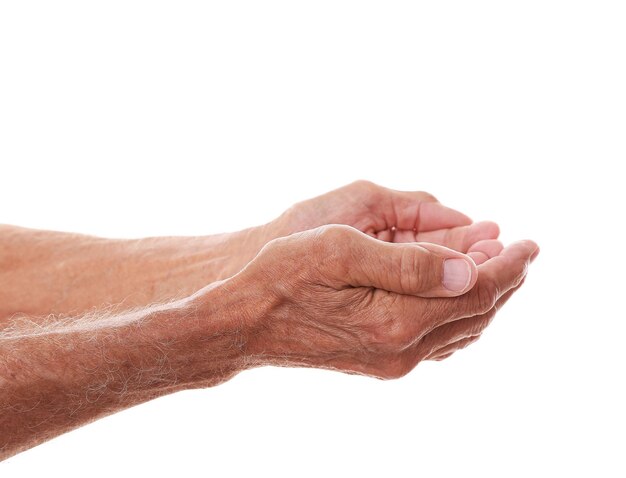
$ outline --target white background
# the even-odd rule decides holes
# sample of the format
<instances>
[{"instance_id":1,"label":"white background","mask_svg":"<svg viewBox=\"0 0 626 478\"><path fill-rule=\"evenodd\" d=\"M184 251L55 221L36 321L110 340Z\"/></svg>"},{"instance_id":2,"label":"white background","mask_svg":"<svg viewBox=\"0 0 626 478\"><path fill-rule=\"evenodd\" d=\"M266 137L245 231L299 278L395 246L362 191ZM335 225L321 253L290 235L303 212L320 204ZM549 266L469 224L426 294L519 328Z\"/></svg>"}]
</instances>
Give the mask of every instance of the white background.
<instances>
[{"instance_id":1,"label":"white background","mask_svg":"<svg viewBox=\"0 0 626 478\"><path fill-rule=\"evenodd\" d=\"M17 456L0 465L1 477L44 476L157 476L180 472L188 476L507 476L625 476L624 307L625 283L624 175L617 171L626 158L626 18L623 2L591 1L462 2L276 1L170 2L105 1L1 2L0 7L0 222L121 237L168 234L202 234L236 229L268 221L292 203L363 177L393 188L426 190L475 218L499 221L505 241L534 238L543 248L524 286L478 343L442 363L425 363L402 380L387 382L317 370L267 368L246 372L220 387L169 396L101 420Z\"/></svg>"}]
</instances>

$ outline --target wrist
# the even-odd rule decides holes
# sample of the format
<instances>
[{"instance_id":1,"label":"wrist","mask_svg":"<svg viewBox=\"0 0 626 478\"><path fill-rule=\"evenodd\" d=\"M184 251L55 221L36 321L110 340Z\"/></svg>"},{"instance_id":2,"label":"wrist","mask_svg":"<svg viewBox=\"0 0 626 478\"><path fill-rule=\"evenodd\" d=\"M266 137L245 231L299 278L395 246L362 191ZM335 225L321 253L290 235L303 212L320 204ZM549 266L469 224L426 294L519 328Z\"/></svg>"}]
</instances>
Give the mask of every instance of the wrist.
<instances>
[{"instance_id":1,"label":"wrist","mask_svg":"<svg viewBox=\"0 0 626 478\"><path fill-rule=\"evenodd\" d=\"M194 293L209 284L235 275L245 266L272 237L274 230L270 224L239 231L205 236L160 237L132 240L119 241L119 253L110 255L116 257L115 264L123 264L124 269L119 274L119 291L107 291L109 295L109 303L117 303L116 296L124 294L124 306L132 307L174 299L180 299ZM128 289L135 292L128 296Z\"/></svg>"},{"instance_id":2,"label":"wrist","mask_svg":"<svg viewBox=\"0 0 626 478\"><path fill-rule=\"evenodd\" d=\"M268 242L279 237L290 234L284 216L280 217L268 223L238 231L207 236L192 239L187 246L188 255L194 257L193 263L204 271L204 284L226 279L235 275L243 269L258 253ZM203 249L204 253L199 253L199 248Z\"/></svg>"},{"instance_id":3,"label":"wrist","mask_svg":"<svg viewBox=\"0 0 626 478\"><path fill-rule=\"evenodd\" d=\"M213 283L185 299L184 314L188 316L187 322L193 325L188 329L189 333L183 348L185 353L191 351L196 365L190 380L191 388L215 385L224 381L242 371L259 365L256 352L264 321L276 305L272 295L262 282L252 282L243 274ZM190 358L184 358L183 363L189 362Z\"/></svg>"}]
</instances>

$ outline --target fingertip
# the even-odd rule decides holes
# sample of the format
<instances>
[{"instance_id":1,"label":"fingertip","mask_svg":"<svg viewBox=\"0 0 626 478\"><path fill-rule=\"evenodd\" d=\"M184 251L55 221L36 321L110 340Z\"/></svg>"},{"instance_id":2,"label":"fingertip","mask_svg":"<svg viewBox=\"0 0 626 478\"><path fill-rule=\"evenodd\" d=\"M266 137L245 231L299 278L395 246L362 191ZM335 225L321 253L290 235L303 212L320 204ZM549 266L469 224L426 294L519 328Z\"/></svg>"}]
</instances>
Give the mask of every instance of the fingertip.
<instances>
[{"instance_id":1,"label":"fingertip","mask_svg":"<svg viewBox=\"0 0 626 478\"><path fill-rule=\"evenodd\" d=\"M530 258L530 261L533 262L539 254L540 252L540 248L537 244L536 246L537 246L535 250L532 254Z\"/></svg>"},{"instance_id":2,"label":"fingertip","mask_svg":"<svg viewBox=\"0 0 626 478\"><path fill-rule=\"evenodd\" d=\"M498 224L492 221L480 221L475 224L480 227L487 239L497 239L500 234L500 228Z\"/></svg>"},{"instance_id":3,"label":"fingertip","mask_svg":"<svg viewBox=\"0 0 626 478\"><path fill-rule=\"evenodd\" d=\"M510 244L503 249L498 256L492 259L497 262L501 260L508 261L522 262L527 264L533 261L539 253L539 246L533 240L520 240ZM491 259L488 263L492 263ZM482 268L488 264L484 264Z\"/></svg>"},{"instance_id":4,"label":"fingertip","mask_svg":"<svg viewBox=\"0 0 626 478\"><path fill-rule=\"evenodd\" d=\"M470 225L473 223L473 219L467 215L461 212L456 210L451 209L449 210L453 211L456 216L457 222L460 225Z\"/></svg>"},{"instance_id":5,"label":"fingertip","mask_svg":"<svg viewBox=\"0 0 626 478\"><path fill-rule=\"evenodd\" d=\"M539 250L540 249L538 244L535 241L531 240L525 240L525 241L529 246L529 247L533 249L533 254L538 254Z\"/></svg>"},{"instance_id":6,"label":"fingertip","mask_svg":"<svg viewBox=\"0 0 626 478\"><path fill-rule=\"evenodd\" d=\"M537 243L531 240L521 240L513 243L508 247L513 247L518 248L524 251L524 253L532 259L538 255L539 251L539 247Z\"/></svg>"}]
</instances>

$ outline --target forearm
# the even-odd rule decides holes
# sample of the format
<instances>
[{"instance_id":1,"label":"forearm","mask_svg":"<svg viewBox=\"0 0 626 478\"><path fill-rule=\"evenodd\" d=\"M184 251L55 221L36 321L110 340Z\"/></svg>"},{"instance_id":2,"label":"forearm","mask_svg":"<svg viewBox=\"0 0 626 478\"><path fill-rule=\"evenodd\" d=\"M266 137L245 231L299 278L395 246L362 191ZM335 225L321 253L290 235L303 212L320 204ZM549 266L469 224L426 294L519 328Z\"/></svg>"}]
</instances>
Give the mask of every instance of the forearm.
<instances>
[{"instance_id":1,"label":"forearm","mask_svg":"<svg viewBox=\"0 0 626 478\"><path fill-rule=\"evenodd\" d=\"M264 244L275 236L278 228L273 224L231 233L199 237L164 237L128 240L106 239L84 235L35 230L9 226L0 226L0 325L15 313L36 316L54 314L78 314L113 305L119 310L187 296L207 284L233 275L252 259Z\"/></svg>"},{"instance_id":2,"label":"forearm","mask_svg":"<svg viewBox=\"0 0 626 478\"><path fill-rule=\"evenodd\" d=\"M238 295L221 282L204 290L200 301L198 295L167 304L111 316L97 316L59 320L39 327L26 320L14 320L0 334L0 460L92 420L159 396L188 388L214 385L231 377L246 365L243 352L246 337L245 316Z\"/></svg>"}]
</instances>

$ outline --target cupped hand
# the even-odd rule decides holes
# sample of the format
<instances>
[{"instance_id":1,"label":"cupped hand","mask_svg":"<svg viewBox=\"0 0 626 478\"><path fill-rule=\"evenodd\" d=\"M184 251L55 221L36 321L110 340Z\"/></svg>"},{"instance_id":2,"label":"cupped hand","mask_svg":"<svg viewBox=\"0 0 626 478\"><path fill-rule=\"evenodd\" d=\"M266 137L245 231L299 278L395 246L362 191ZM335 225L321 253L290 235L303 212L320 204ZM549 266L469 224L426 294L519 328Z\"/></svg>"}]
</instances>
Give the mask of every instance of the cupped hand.
<instances>
[{"instance_id":1,"label":"cupped hand","mask_svg":"<svg viewBox=\"0 0 626 478\"><path fill-rule=\"evenodd\" d=\"M445 357L479 335L492 319L499 306L519 287L538 248L532 241L521 241L499 251L499 243L488 241L474 244L474 258L441 246L425 243L389 243L375 239L351 227L331 225L295 234L270 242L246 268L230 280L231 286L263 298L265 312L250 311L245 315L248 333L244 348L248 366L268 365L320 367L384 378L395 378L405 375L421 361Z\"/></svg>"},{"instance_id":2,"label":"cupped hand","mask_svg":"<svg viewBox=\"0 0 626 478\"><path fill-rule=\"evenodd\" d=\"M445 246L461 252L467 252L471 246L482 240L496 239L500 233L497 224L488 221L475 223L466 215L439 203L435 197L428 193L420 191L409 192L392 190L367 181L360 180L320 196L297 203L284 213L277 222L285 235L310 229L329 224L342 224L351 226L371 236L384 241L397 243L418 242L429 242Z\"/></svg>"},{"instance_id":3,"label":"cupped hand","mask_svg":"<svg viewBox=\"0 0 626 478\"><path fill-rule=\"evenodd\" d=\"M265 225L226 235L227 250L223 255L227 260L222 263L218 274L211 276L212 280L224 279L238 273L271 240L326 225L335 224L350 226L370 236L383 241L395 243L426 242L437 244L465 253L470 252L473 245L481 241L497 239L499 232L497 224L488 221L475 223L466 215L441 204L430 194L423 192L406 192L389 189L361 180L317 197L296 203L277 218Z\"/></svg>"}]
</instances>

